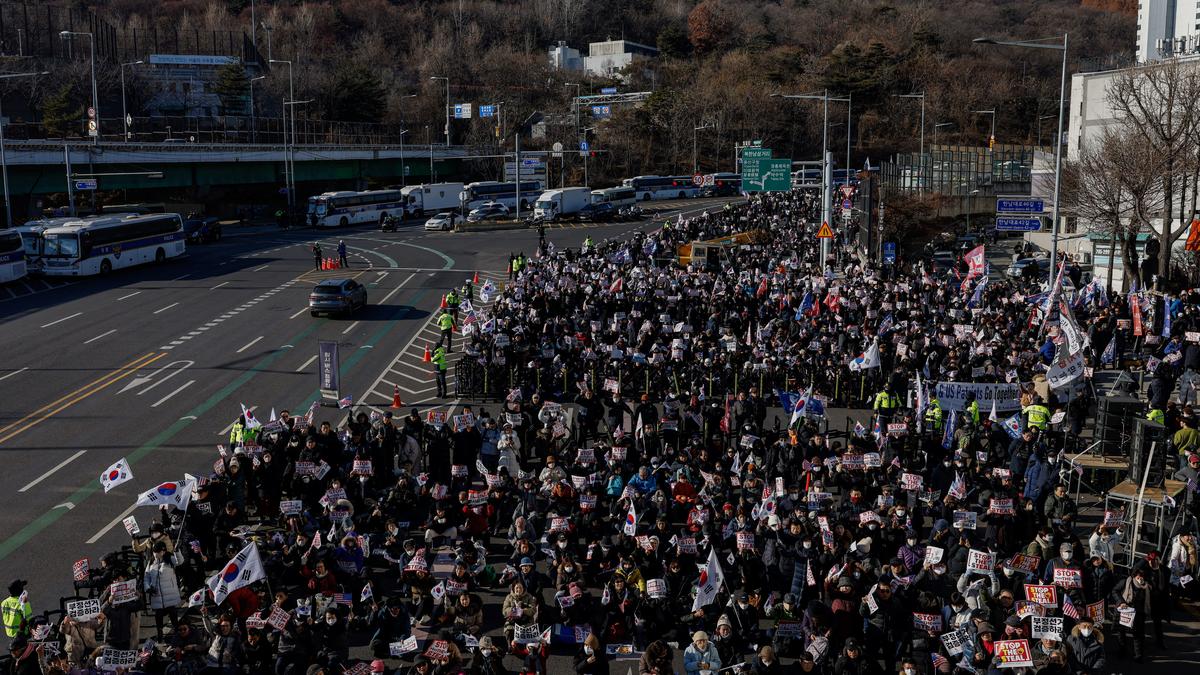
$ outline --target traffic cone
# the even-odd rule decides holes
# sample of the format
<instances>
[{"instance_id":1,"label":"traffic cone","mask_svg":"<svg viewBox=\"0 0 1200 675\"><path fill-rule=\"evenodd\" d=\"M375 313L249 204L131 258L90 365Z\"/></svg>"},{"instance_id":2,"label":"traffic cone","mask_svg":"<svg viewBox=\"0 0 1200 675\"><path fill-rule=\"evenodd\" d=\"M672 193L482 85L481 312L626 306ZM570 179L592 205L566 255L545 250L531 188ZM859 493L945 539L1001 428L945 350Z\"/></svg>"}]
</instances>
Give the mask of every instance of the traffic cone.
<instances>
[{"instance_id":1,"label":"traffic cone","mask_svg":"<svg viewBox=\"0 0 1200 675\"><path fill-rule=\"evenodd\" d=\"M446 296L447 295L443 294L440 304L440 309L446 309L447 307Z\"/></svg>"},{"instance_id":2,"label":"traffic cone","mask_svg":"<svg viewBox=\"0 0 1200 675\"><path fill-rule=\"evenodd\" d=\"M327 270L329 269L328 264L328 258L322 258L321 270Z\"/></svg>"},{"instance_id":3,"label":"traffic cone","mask_svg":"<svg viewBox=\"0 0 1200 675\"><path fill-rule=\"evenodd\" d=\"M393 399L391 407L393 409L400 409L403 405L399 391L398 386L395 386L394 389Z\"/></svg>"},{"instance_id":4,"label":"traffic cone","mask_svg":"<svg viewBox=\"0 0 1200 675\"><path fill-rule=\"evenodd\" d=\"M472 283L477 285L479 282L479 278L478 271L475 271L473 277Z\"/></svg>"},{"instance_id":5,"label":"traffic cone","mask_svg":"<svg viewBox=\"0 0 1200 675\"><path fill-rule=\"evenodd\" d=\"M430 349L428 343L427 343L424 349L423 362L427 363L431 362L431 354Z\"/></svg>"}]
</instances>

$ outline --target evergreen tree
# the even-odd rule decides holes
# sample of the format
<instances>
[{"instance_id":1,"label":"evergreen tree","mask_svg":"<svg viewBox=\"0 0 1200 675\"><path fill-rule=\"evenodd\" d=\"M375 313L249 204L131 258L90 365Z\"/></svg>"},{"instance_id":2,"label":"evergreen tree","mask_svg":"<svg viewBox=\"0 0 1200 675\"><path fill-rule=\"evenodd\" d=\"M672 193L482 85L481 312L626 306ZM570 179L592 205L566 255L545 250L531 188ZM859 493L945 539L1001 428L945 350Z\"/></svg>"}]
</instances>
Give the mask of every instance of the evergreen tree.
<instances>
[{"instance_id":1,"label":"evergreen tree","mask_svg":"<svg viewBox=\"0 0 1200 675\"><path fill-rule=\"evenodd\" d=\"M382 82L375 72L361 65L349 64L339 69L333 78L332 89L328 95L330 120L339 121L379 123L386 109L386 94Z\"/></svg>"},{"instance_id":2,"label":"evergreen tree","mask_svg":"<svg viewBox=\"0 0 1200 675\"><path fill-rule=\"evenodd\" d=\"M243 64L239 62L234 62L221 67L216 74L216 79L212 87L213 92L220 98L222 114L246 114L248 110L248 103L249 81Z\"/></svg>"},{"instance_id":3,"label":"evergreen tree","mask_svg":"<svg viewBox=\"0 0 1200 675\"><path fill-rule=\"evenodd\" d=\"M48 95L43 99L41 107L42 124L47 137L60 138L80 134L83 112L81 105L76 99L73 87L70 83L65 83L55 92Z\"/></svg>"}]
</instances>

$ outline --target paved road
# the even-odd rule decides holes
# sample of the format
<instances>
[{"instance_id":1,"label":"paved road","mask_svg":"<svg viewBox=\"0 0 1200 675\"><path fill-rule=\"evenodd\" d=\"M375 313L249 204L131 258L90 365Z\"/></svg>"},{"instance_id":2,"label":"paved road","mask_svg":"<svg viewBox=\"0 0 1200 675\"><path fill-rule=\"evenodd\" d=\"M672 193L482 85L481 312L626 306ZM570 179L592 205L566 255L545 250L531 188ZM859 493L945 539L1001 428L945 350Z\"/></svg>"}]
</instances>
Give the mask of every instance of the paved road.
<instances>
[{"instance_id":1,"label":"paved road","mask_svg":"<svg viewBox=\"0 0 1200 675\"><path fill-rule=\"evenodd\" d=\"M208 472L215 457L214 448L240 411L239 403L261 407L264 418L275 405L302 411L320 396L314 374L317 339L339 341L344 391L365 403L390 404L393 382L405 387L404 404L450 405L454 402L434 399L428 372L418 361L431 316L445 291L474 276L501 278L510 252L536 250L537 232L426 233L417 226L386 234L365 228L330 231L263 231L189 249L187 258L69 284L33 284L14 293L0 292L0 448L7 460L6 488L0 500L0 578L28 578L36 609L51 608L70 591L70 564L85 555L95 559L129 540L121 524L140 490L164 481L180 479L183 472ZM350 318L311 318L306 309L308 290L317 279L352 274L369 288L370 307ZM551 228L546 235L557 246L578 246L588 234L597 239L621 236L651 223L622 223L580 228ZM350 247L349 272L315 272L309 246L317 239L328 253L340 237ZM124 455L137 478L105 496L96 479L102 470ZM726 200L693 200L679 205L659 204L664 213L720 207ZM146 508L134 514L145 524L156 514Z\"/></svg>"}]
</instances>

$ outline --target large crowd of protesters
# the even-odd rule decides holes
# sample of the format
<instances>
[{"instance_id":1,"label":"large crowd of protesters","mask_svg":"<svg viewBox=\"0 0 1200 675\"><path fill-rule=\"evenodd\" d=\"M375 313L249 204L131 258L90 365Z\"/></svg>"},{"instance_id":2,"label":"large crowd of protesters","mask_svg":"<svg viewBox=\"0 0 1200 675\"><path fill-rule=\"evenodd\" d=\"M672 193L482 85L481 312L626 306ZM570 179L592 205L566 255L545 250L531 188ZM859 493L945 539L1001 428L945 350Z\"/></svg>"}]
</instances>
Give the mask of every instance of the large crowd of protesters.
<instances>
[{"instance_id":1,"label":"large crowd of protesters","mask_svg":"<svg viewBox=\"0 0 1200 675\"><path fill-rule=\"evenodd\" d=\"M1056 675L1100 675L1164 650L1164 626L1194 594L1197 559L1195 501L1200 434L1182 381L1200 367L1200 315L1192 293L1113 293L1064 263L1057 279L990 279L982 254L967 250L948 268L905 257L873 263L845 232L821 259L816 203L803 193L782 193L666 225L650 233L558 251L547 243L476 309L465 297L451 344L499 383L497 401L434 411L308 410L262 421L244 413L214 463L121 551L74 565L78 599L46 617L31 610L38 596L17 579L1 607L14 673L144 672L301 675L383 672L428 675L574 672L585 675L637 668L640 675L712 675L724 671L837 675L1023 672ZM1128 556L1130 514L1083 512L1067 489L1070 461L1092 421L1095 373L1135 355L1147 358L1149 417L1167 426L1169 472L1186 485L1170 512L1180 514L1162 549ZM680 245L725 238L712 255L680 263ZM1016 393L997 412L982 395L1010 387ZM969 393L940 402L948 382ZM1080 373L1054 372L1075 359Z\"/></svg>"}]
</instances>

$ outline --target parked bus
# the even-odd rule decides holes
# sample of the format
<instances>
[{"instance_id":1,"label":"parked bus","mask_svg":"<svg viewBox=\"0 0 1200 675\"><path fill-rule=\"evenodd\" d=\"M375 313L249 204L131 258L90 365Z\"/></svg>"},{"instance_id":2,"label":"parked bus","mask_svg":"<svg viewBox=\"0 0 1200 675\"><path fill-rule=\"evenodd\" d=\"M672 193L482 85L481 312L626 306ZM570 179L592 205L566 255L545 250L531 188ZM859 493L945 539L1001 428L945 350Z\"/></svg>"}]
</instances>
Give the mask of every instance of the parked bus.
<instances>
[{"instance_id":1,"label":"parked bus","mask_svg":"<svg viewBox=\"0 0 1200 675\"><path fill-rule=\"evenodd\" d=\"M637 194L634 188L625 186L614 187L594 190L591 192L592 198L592 203L611 203L614 208L618 209L637 203Z\"/></svg>"},{"instance_id":2,"label":"parked bus","mask_svg":"<svg viewBox=\"0 0 1200 675\"><path fill-rule=\"evenodd\" d=\"M27 270L29 274L39 273L42 262L42 232L48 228L61 226L78 218L60 217L58 218L47 218L28 221L23 225L10 229L20 234L23 241Z\"/></svg>"},{"instance_id":3,"label":"parked bus","mask_svg":"<svg viewBox=\"0 0 1200 675\"><path fill-rule=\"evenodd\" d=\"M380 224L389 215L404 216L405 197L400 190L375 190L362 192L350 191L328 192L315 197L311 214L316 216L316 227L344 227L351 224L368 223Z\"/></svg>"},{"instance_id":4,"label":"parked bus","mask_svg":"<svg viewBox=\"0 0 1200 675\"><path fill-rule=\"evenodd\" d=\"M699 193L699 187L694 184L692 177L688 176L639 176L632 178L624 179L623 186L633 188L639 201L692 198L697 197Z\"/></svg>"},{"instance_id":5,"label":"parked bus","mask_svg":"<svg viewBox=\"0 0 1200 675\"><path fill-rule=\"evenodd\" d=\"M100 213L105 215L124 214L136 214L143 215L155 213L166 213L166 206L162 203L130 203L132 204L114 205L105 205L100 208Z\"/></svg>"},{"instance_id":6,"label":"parked bus","mask_svg":"<svg viewBox=\"0 0 1200 675\"><path fill-rule=\"evenodd\" d=\"M517 207L517 182L483 181L467 184L460 195L463 208L469 211L477 208L488 202L496 202L502 204L512 211ZM523 211L529 209L531 205L543 191L543 185L541 181L520 181L520 204Z\"/></svg>"},{"instance_id":7,"label":"parked bus","mask_svg":"<svg viewBox=\"0 0 1200 675\"><path fill-rule=\"evenodd\" d=\"M160 262L185 254L186 246L182 220L178 214L162 214L111 216L101 216L74 220L61 226L48 228L42 232L42 273L48 276L84 276L109 273L113 270L150 262Z\"/></svg>"},{"instance_id":8,"label":"parked bus","mask_svg":"<svg viewBox=\"0 0 1200 675\"><path fill-rule=\"evenodd\" d=\"M11 229L0 230L0 283L12 282L27 276L27 267L23 242L21 234Z\"/></svg>"}]
</instances>

